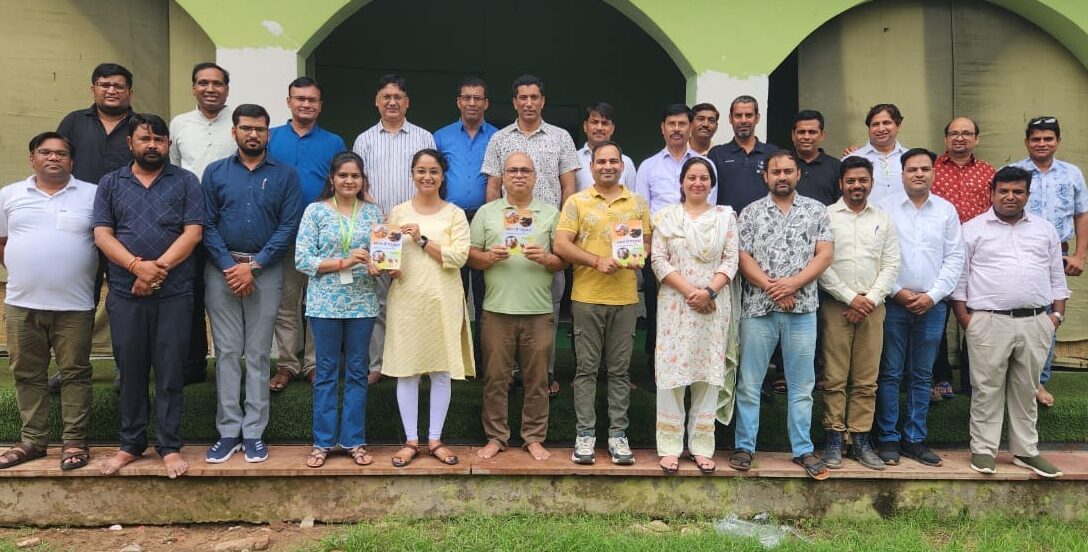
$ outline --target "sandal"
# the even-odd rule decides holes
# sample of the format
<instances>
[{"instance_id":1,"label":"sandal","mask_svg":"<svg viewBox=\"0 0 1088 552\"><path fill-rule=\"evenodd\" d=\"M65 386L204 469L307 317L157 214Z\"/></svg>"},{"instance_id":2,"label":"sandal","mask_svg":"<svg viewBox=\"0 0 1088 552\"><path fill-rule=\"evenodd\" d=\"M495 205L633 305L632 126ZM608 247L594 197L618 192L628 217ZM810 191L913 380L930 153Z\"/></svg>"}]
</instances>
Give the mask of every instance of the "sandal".
<instances>
[{"instance_id":1,"label":"sandal","mask_svg":"<svg viewBox=\"0 0 1088 552\"><path fill-rule=\"evenodd\" d=\"M0 469L6 469L47 455L44 447L40 448L35 446L20 442L3 453L0 457Z\"/></svg>"},{"instance_id":2,"label":"sandal","mask_svg":"<svg viewBox=\"0 0 1088 552\"><path fill-rule=\"evenodd\" d=\"M813 453L807 453L802 456L793 458L794 463L804 468L808 476L816 480L825 480L831 475L827 465Z\"/></svg>"},{"instance_id":3,"label":"sandal","mask_svg":"<svg viewBox=\"0 0 1088 552\"><path fill-rule=\"evenodd\" d=\"M418 445L413 443L405 443L403 447L392 457L391 461L394 466L399 468L407 466L419 453L420 450ZM409 454L406 456L401 454L407 450Z\"/></svg>"},{"instance_id":4,"label":"sandal","mask_svg":"<svg viewBox=\"0 0 1088 552\"><path fill-rule=\"evenodd\" d=\"M936 388L940 393L943 399L951 399L955 398L955 393L950 382L939 382L936 387Z\"/></svg>"},{"instance_id":5,"label":"sandal","mask_svg":"<svg viewBox=\"0 0 1088 552\"><path fill-rule=\"evenodd\" d=\"M935 386L931 388L930 399L931 403L934 402L939 402L944 400L942 395L938 387Z\"/></svg>"},{"instance_id":6,"label":"sandal","mask_svg":"<svg viewBox=\"0 0 1088 552\"><path fill-rule=\"evenodd\" d=\"M319 468L324 465L329 452L328 448L314 447L309 455L307 456L306 461L307 466L311 468Z\"/></svg>"},{"instance_id":7,"label":"sandal","mask_svg":"<svg viewBox=\"0 0 1088 552\"><path fill-rule=\"evenodd\" d=\"M436 445L428 447L428 453L441 462L447 465L456 465L459 461L458 457L447 447L442 443L440 442Z\"/></svg>"},{"instance_id":8,"label":"sandal","mask_svg":"<svg viewBox=\"0 0 1088 552\"><path fill-rule=\"evenodd\" d=\"M283 392L293 378L293 374L288 368L279 368L275 375L269 380L269 389L273 392Z\"/></svg>"},{"instance_id":9,"label":"sandal","mask_svg":"<svg viewBox=\"0 0 1088 552\"><path fill-rule=\"evenodd\" d=\"M558 381L552 381L549 388L548 394L550 398L554 398L558 396L560 392L560 387Z\"/></svg>"},{"instance_id":10,"label":"sandal","mask_svg":"<svg viewBox=\"0 0 1088 552\"><path fill-rule=\"evenodd\" d=\"M775 394L787 394L788 390L787 381L783 378L775 380L771 385L771 388Z\"/></svg>"},{"instance_id":11,"label":"sandal","mask_svg":"<svg viewBox=\"0 0 1088 552\"><path fill-rule=\"evenodd\" d=\"M694 462L701 473L705 475L713 474L716 470L716 464L710 457L698 456L693 454L689 454L689 458ZM703 458L703 462L700 462L699 458Z\"/></svg>"},{"instance_id":12,"label":"sandal","mask_svg":"<svg viewBox=\"0 0 1088 552\"><path fill-rule=\"evenodd\" d=\"M754 459L753 453L742 449L735 451L731 456L729 462L730 467L738 471L748 471L752 466Z\"/></svg>"},{"instance_id":13,"label":"sandal","mask_svg":"<svg viewBox=\"0 0 1088 552\"><path fill-rule=\"evenodd\" d=\"M87 465L90 458L90 451L85 442L86 441L65 441L62 445L62 454L60 462L60 466L62 470L78 469Z\"/></svg>"},{"instance_id":14,"label":"sandal","mask_svg":"<svg viewBox=\"0 0 1088 552\"><path fill-rule=\"evenodd\" d=\"M373 461L373 457L367 453L365 446L358 446L350 449L349 452L355 464L359 466L365 466L370 465Z\"/></svg>"},{"instance_id":15,"label":"sandal","mask_svg":"<svg viewBox=\"0 0 1088 552\"><path fill-rule=\"evenodd\" d=\"M664 472L670 475L678 473L679 460L677 456L662 456L659 465ZM668 458L672 458L673 460L667 462L664 460Z\"/></svg>"}]
</instances>

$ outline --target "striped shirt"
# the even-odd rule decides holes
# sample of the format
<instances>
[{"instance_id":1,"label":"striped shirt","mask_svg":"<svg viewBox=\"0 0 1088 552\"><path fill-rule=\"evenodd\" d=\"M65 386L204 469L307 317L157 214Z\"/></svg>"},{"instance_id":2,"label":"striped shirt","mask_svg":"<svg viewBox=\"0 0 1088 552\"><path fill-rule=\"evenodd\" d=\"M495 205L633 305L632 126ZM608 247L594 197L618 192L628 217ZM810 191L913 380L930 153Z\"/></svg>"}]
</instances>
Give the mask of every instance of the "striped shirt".
<instances>
[{"instance_id":1,"label":"striped shirt","mask_svg":"<svg viewBox=\"0 0 1088 552\"><path fill-rule=\"evenodd\" d=\"M411 159L421 149L436 148L435 142L431 133L407 121L396 133L386 130L380 121L356 137L352 150L362 158L364 165L363 170L367 180L369 192L385 215L389 214L394 206L407 201L413 197L415 188L411 175Z\"/></svg>"}]
</instances>

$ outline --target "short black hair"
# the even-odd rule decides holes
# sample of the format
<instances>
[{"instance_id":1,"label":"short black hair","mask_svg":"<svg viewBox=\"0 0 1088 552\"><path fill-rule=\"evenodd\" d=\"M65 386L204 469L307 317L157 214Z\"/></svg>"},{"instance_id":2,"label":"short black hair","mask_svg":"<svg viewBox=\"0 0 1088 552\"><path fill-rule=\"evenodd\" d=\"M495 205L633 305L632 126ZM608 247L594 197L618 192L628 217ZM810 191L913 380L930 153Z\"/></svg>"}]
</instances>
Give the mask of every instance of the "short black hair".
<instances>
[{"instance_id":1,"label":"short black hair","mask_svg":"<svg viewBox=\"0 0 1088 552\"><path fill-rule=\"evenodd\" d=\"M904 119L899 109L895 104L887 103L875 104L870 108L865 118L865 127L869 126L874 116L882 112L887 112L896 125L900 125Z\"/></svg>"},{"instance_id":2,"label":"short black hair","mask_svg":"<svg viewBox=\"0 0 1088 552\"><path fill-rule=\"evenodd\" d=\"M814 110L801 110L795 115L792 128L796 130L796 124L801 121L812 120L818 121L820 130L823 131L825 127L825 120L823 115L820 111Z\"/></svg>"},{"instance_id":3,"label":"short black hair","mask_svg":"<svg viewBox=\"0 0 1088 552\"><path fill-rule=\"evenodd\" d=\"M474 76L466 76L460 80L457 86L457 95L460 96L464 87L482 87L484 90L484 97L487 98L488 90L486 82L481 78Z\"/></svg>"},{"instance_id":4,"label":"short black hair","mask_svg":"<svg viewBox=\"0 0 1088 552\"><path fill-rule=\"evenodd\" d=\"M769 168L770 163L773 159L780 158L787 158L793 161L796 167L800 167L798 159L795 153L789 150L780 149L767 156L765 163L765 167Z\"/></svg>"},{"instance_id":5,"label":"short black hair","mask_svg":"<svg viewBox=\"0 0 1088 552\"><path fill-rule=\"evenodd\" d=\"M120 75L126 80L127 87L131 88L133 84L133 75L127 68L115 63L100 63L93 71L91 77L91 84L95 84L99 78Z\"/></svg>"},{"instance_id":6,"label":"short black hair","mask_svg":"<svg viewBox=\"0 0 1088 552\"><path fill-rule=\"evenodd\" d=\"M1033 131L1041 131L1050 130L1054 132L1057 138L1061 139L1061 134L1060 125L1056 117L1050 116L1040 116L1031 119L1028 123L1025 133L1025 139L1030 138Z\"/></svg>"},{"instance_id":7,"label":"short black hair","mask_svg":"<svg viewBox=\"0 0 1088 552\"><path fill-rule=\"evenodd\" d=\"M586 108L583 121L587 121L594 112L601 117L609 121L614 121L614 108L611 104L604 102L594 102L589 104Z\"/></svg>"},{"instance_id":8,"label":"short black hair","mask_svg":"<svg viewBox=\"0 0 1088 552\"><path fill-rule=\"evenodd\" d=\"M999 182L1007 183L1014 182L1024 182L1029 194L1032 177L1031 173L1019 167L1013 166L1006 166L996 172L992 178L990 184L991 191L995 191L996 187Z\"/></svg>"},{"instance_id":9,"label":"short black hair","mask_svg":"<svg viewBox=\"0 0 1088 552\"><path fill-rule=\"evenodd\" d=\"M720 113L717 108L713 104L704 102L705 103L699 103L691 107L691 111L694 118L694 115L702 111L713 111L716 119L720 119Z\"/></svg>"},{"instance_id":10,"label":"short black hair","mask_svg":"<svg viewBox=\"0 0 1088 552\"><path fill-rule=\"evenodd\" d=\"M384 88L389 85L393 85L400 89L405 95L409 94L407 87L405 78L397 74L387 74L380 77L377 84L376 93L380 92Z\"/></svg>"},{"instance_id":11,"label":"short black hair","mask_svg":"<svg viewBox=\"0 0 1088 552\"><path fill-rule=\"evenodd\" d=\"M621 159L623 158L623 152L621 146L617 143L611 140L607 140L596 145L592 150L591 157L591 161L595 160L597 151L604 147L609 146L615 147L617 150Z\"/></svg>"},{"instance_id":12,"label":"short black hair","mask_svg":"<svg viewBox=\"0 0 1088 552\"><path fill-rule=\"evenodd\" d=\"M215 69L221 72L223 76L224 84L229 85L230 81L230 76L227 70L213 62L202 62L195 65L192 70L192 84L195 85L197 81L197 74L201 71L207 69Z\"/></svg>"},{"instance_id":13,"label":"short black hair","mask_svg":"<svg viewBox=\"0 0 1088 552\"><path fill-rule=\"evenodd\" d=\"M759 112L759 107L758 100L754 97L750 95L740 95L733 100L730 105L729 113L732 114L735 106L740 103L747 104L755 104L755 112L758 116Z\"/></svg>"},{"instance_id":14,"label":"short black hair","mask_svg":"<svg viewBox=\"0 0 1088 552\"><path fill-rule=\"evenodd\" d=\"M426 148L418 151L414 154L410 166L414 169L422 157L427 156L434 158L439 165L442 171L442 182L438 191L440 199L446 200L447 194L447 189L446 174L449 168L448 161L444 154L437 150L432 148Z\"/></svg>"},{"instance_id":15,"label":"short black hair","mask_svg":"<svg viewBox=\"0 0 1088 552\"><path fill-rule=\"evenodd\" d=\"M905 168L906 162L911 158L922 155L929 157L931 163L935 163L937 156L935 153L925 148L911 148L900 156L901 167Z\"/></svg>"},{"instance_id":16,"label":"short black hair","mask_svg":"<svg viewBox=\"0 0 1088 552\"><path fill-rule=\"evenodd\" d=\"M518 88L522 86L537 86L542 96L545 94L544 85L541 79L533 75L526 74L514 79L512 86L512 97L516 98L518 94Z\"/></svg>"},{"instance_id":17,"label":"short black hair","mask_svg":"<svg viewBox=\"0 0 1088 552\"><path fill-rule=\"evenodd\" d=\"M697 164L701 164L705 166L708 172L711 184L710 187L712 189L716 186L717 180L716 170L708 159L700 156L688 158L682 166L679 179L680 183L680 198L681 202L686 201L686 195L683 190L682 182L692 166Z\"/></svg>"},{"instance_id":18,"label":"short black hair","mask_svg":"<svg viewBox=\"0 0 1088 552\"><path fill-rule=\"evenodd\" d=\"M871 179L873 175L874 170L872 162L862 156L851 155L842 160L840 167L838 178L841 181L848 170L859 168L863 168L866 169Z\"/></svg>"},{"instance_id":19,"label":"short black hair","mask_svg":"<svg viewBox=\"0 0 1088 552\"><path fill-rule=\"evenodd\" d=\"M678 115L685 115L690 123L693 120L694 116L692 109L685 104L677 103L673 104L670 104L665 107L662 113L661 120L663 124L668 117Z\"/></svg>"},{"instance_id":20,"label":"short black hair","mask_svg":"<svg viewBox=\"0 0 1088 552\"><path fill-rule=\"evenodd\" d=\"M147 126L154 135L170 137L169 126L162 118L157 115L148 113L135 113L130 116L128 124L128 136L131 137L140 127Z\"/></svg>"},{"instance_id":21,"label":"short black hair","mask_svg":"<svg viewBox=\"0 0 1088 552\"><path fill-rule=\"evenodd\" d=\"M44 141L52 139L57 139L64 142L68 150L70 157L74 157L75 153L74 147L70 141L66 137L59 133L54 131L47 131L38 134L31 139L29 143L29 153L33 154Z\"/></svg>"},{"instance_id":22,"label":"short black hair","mask_svg":"<svg viewBox=\"0 0 1088 552\"><path fill-rule=\"evenodd\" d=\"M980 128L977 122L973 118L966 117L960 116L962 117L956 117L948 122L944 128L944 134L947 135L949 131L951 123L955 121L955 119L964 118L972 122L974 129L975 134L977 137L980 133Z\"/></svg>"},{"instance_id":23,"label":"short black hair","mask_svg":"<svg viewBox=\"0 0 1088 552\"><path fill-rule=\"evenodd\" d=\"M233 126L238 126L241 117L249 117L253 118L264 117L266 124L270 124L270 118L269 114L265 108L256 104L243 104L238 106L233 110L232 117L232 122Z\"/></svg>"},{"instance_id":24,"label":"short black hair","mask_svg":"<svg viewBox=\"0 0 1088 552\"><path fill-rule=\"evenodd\" d=\"M323 89L317 81L307 76L300 76L289 83L288 88L288 97L291 93L291 89L296 88L302 88L313 87L318 88L320 99L323 99Z\"/></svg>"}]
</instances>

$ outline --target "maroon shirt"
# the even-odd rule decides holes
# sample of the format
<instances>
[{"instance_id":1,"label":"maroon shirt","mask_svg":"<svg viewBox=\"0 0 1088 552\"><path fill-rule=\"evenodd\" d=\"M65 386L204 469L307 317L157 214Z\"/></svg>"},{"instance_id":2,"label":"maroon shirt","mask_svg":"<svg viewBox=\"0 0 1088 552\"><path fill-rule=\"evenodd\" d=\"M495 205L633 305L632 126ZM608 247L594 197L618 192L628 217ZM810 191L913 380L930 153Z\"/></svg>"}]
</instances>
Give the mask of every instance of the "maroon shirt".
<instances>
[{"instance_id":1,"label":"maroon shirt","mask_svg":"<svg viewBox=\"0 0 1088 552\"><path fill-rule=\"evenodd\" d=\"M956 208L961 224L988 210L991 206L991 198L990 183L996 171L991 165L972 156L969 162L962 167L954 163L946 152L937 158L934 167L934 182L931 192L948 201Z\"/></svg>"}]
</instances>

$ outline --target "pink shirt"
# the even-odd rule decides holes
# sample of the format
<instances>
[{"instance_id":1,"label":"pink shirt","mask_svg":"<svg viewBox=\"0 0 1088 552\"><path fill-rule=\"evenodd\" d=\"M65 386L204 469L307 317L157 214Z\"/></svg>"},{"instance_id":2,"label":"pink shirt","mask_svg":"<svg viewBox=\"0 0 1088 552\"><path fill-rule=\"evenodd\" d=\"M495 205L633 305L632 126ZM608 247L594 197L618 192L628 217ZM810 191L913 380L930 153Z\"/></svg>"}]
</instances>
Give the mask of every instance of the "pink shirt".
<instances>
[{"instance_id":1,"label":"pink shirt","mask_svg":"<svg viewBox=\"0 0 1088 552\"><path fill-rule=\"evenodd\" d=\"M1025 212L1023 218L1014 224L1002 222L991 208L963 225L962 230L967 259L965 269L952 296L953 300L966 302L970 310L1004 310L1050 306L1055 300L1066 300L1070 294L1063 269L1061 248L1055 228L1043 217Z\"/></svg>"}]
</instances>

